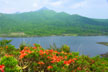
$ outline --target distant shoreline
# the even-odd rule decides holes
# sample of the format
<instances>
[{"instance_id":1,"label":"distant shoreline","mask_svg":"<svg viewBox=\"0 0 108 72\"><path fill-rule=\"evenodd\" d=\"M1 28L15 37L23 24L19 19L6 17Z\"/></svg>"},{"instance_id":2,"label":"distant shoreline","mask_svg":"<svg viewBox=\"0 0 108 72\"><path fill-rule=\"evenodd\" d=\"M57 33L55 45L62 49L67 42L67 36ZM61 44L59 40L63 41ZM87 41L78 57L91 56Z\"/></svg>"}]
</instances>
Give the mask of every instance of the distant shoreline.
<instances>
[{"instance_id":1,"label":"distant shoreline","mask_svg":"<svg viewBox=\"0 0 108 72\"><path fill-rule=\"evenodd\" d=\"M41 37L54 36L108 36L108 35L74 35L68 34L70 35L45 35L41 36L37 35L25 35L19 36L21 35L13 36L15 35L11 36L13 35L9 36L11 35L4 36L0 35L0 37L11 37L15 38L24 37L28 38L26 37Z\"/></svg>"},{"instance_id":2,"label":"distant shoreline","mask_svg":"<svg viewBox=\"0 0 108 72\"><path fill-rule=\"evenodd\" d=\"M103 45L108 46L108 42L97 42L97 44L99 44Z\"/></svg>"}]
</instances>

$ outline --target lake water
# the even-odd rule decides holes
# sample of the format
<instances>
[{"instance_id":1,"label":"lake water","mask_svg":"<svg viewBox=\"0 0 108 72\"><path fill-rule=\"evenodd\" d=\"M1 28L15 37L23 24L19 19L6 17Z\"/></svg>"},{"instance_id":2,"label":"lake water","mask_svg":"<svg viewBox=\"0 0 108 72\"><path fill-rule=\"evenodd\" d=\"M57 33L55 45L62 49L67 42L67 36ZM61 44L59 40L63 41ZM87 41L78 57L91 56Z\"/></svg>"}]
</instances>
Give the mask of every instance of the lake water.
<instances>
[{"instance_id":1,"label":"lake water","mask_svg":"<svg viewBox=\"0 0 108 72\"><path fill-rule=\"evenodd\" d=\"M14 44L17 49L22 42L26 42L28 44L33 45L33 43L37 43L39 44L44 48L48 48L55 43L58 48L59 48L64 44L66 44L70 46L71 50L71 51L80 52L80 54L82 54L90 56L94 56L108 52L108 46L100 45L102 44L98 44L95 42L108 42L108 36L75 36L77 37L71 36L51 36L47 37L36 37L22 38L6 38L0 37L0 40L5 39L10 40L12 39L13 41L11 43L13 46Z\"/></svg>"}]
</instances>

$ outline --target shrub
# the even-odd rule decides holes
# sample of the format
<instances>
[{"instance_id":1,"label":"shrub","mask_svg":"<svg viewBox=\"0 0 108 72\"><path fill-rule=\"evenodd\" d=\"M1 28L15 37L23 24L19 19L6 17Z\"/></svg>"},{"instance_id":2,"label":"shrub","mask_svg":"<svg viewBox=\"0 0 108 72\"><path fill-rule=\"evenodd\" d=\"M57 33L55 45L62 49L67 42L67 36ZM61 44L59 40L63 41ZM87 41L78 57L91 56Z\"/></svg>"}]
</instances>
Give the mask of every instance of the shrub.
<instances>
[{"instance_id":1,"label":"shrub","mask_svg":"<svg viewBox=\"0 0 108 72\"><path fill-rule=\"evenodd\" d=\"M65 45L62 46L61 51L63 51L69 53L70 51L70 47L69 46L65 44Z\"/></svg>"},{"instance_id":2,"label":"shrub","mask_svg":"<svg viewBox=\"0 0 108 72\"><path fill-rule=\"evenodd\" d=\"M2 65L2 63L5 67L5 72L14 72L18 71L17 67L18 61L12 56L8 55L3 57L2 57L0 61L0 65Z\"/></svg>"},{"instance_id":3,"label":"shrub","mask_svg":"<svg viewBox=\"0 0 108 72\"><path fill-rule=\"evenodd\" d=\"M10 48L9 49L4 49L4 52L7 52L7 54L1 56L3 57L0 57L0 65L3 71L4 70L6 72L107 72L108 70L108 59L106 58L102 58L99 56L94 57L90 58L89 56L85 56L85 55L80 56L78 52L70 52L70 47L66 45L63 45L61 49L61 51L57 51L55 48L55 50L51 49L50 50L42 48L39 44L34 44L34 46L33 47L29 47L25 46L24 47L22 50L18 49L13 49L15 48L11 45L7 45L9 46L6 48ZM9 51L8 53L8 50L10 51L10 49L12 50L14 51L10 53ZM5 48L5 47L1 47L4 48ZM9 55L10 54L12 55Z\"/></svg>"}]
</instances>

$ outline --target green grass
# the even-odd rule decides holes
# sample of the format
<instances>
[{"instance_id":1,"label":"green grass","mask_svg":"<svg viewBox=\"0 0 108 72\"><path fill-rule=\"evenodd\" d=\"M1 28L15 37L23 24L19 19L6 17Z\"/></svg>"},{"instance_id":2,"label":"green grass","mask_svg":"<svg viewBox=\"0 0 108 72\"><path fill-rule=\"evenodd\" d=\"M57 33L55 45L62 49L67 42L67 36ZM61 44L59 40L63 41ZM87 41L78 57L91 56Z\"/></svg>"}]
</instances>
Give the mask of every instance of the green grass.
<instances>
[{"instance_id":1,"label":"green grass","mask_svg":"<svg viewBox=\"0 0 108 72\"><path fill-rule=\"evenodd\" d=\"M98 42L98 44L102 44L103 45L108 46L108 42Z\"/></svg>"}]
</instances>

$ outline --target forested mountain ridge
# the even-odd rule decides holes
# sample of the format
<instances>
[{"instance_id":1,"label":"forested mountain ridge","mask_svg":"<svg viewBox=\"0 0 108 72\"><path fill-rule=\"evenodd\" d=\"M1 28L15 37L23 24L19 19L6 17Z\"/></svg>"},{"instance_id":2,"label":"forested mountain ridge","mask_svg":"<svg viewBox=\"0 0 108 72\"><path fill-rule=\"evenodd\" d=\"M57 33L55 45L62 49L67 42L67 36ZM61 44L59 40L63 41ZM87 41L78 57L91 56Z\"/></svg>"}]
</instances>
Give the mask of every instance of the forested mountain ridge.
<instances>
[{"instance_id":1,"label":"forested mountain ridge","mask_svg":"<svg viewBox=\"0 0 108 72\"><path fill-rule=\"evenodd\" d=\"M58 13L52 10L46 9L39 9L41 10L30 12L20 13L10 14L6 14L0 13L0 33L1 35L5 34L7 35L11 35L11 33L21 33L21 32L25 34L26 35L35 36L39 36L56 35L108 35L108 19L94 19L85 17L75 14L71 15L64 12L60 12Z\"/></svg>"}]
</instances>

